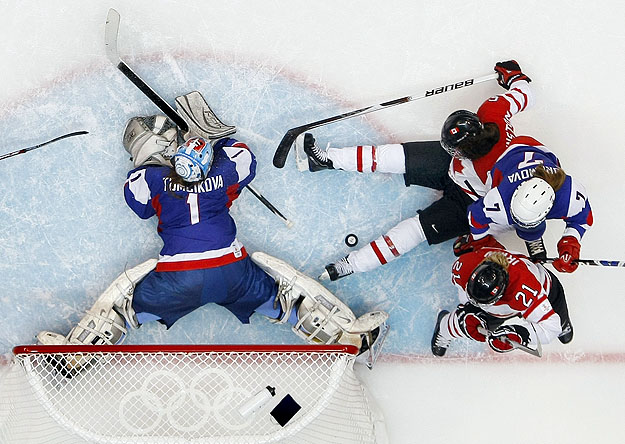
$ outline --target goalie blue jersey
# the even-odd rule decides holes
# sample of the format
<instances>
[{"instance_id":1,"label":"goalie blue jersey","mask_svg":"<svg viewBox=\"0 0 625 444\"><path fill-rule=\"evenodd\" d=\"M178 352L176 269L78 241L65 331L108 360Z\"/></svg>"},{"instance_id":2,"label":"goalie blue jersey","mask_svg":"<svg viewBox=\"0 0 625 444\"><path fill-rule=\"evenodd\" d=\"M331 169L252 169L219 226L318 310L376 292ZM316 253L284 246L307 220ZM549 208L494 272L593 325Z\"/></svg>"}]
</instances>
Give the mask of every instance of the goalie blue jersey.
<instances>
[{"instance_id":1,"label":"goalie blue jersey","mask_svg":"<svg viewBox=\"0 0 625 444\"><path fill-rule=\"evenodd\" d=\"M255 176L256 162L255 157L244 143L230 138L219 139L214 148L214 159L207 177L204 181L189 185L177 181L173 169L165 166L153 165L142 166L130 171L124 186L125 201L139 217L146 219L156 215L159 220L157 230L164 244L160 253L156 271L178 271L211 268L235 262L247 257L246 251L236 238L236 225L229 213L229 208L240 192Z\"/></svg>"},{"instance_id":2,"label":"goalie blue jersey","mask_svg":"<svg viewBox=\"0 0 625 444\"><path fill-rule=\"evenodd\" d=\"M508 227L513 226L520 238L527 241L537 240L543 235L546 228L546 222L531 230L524 230L514 225L510 212L510 205L513 193L520 183L532 177L536 166L543 165L547 170L561 167L558 158L532 137L523 136L514 138L509 148L496 163L491 171L493 187L486 195L469 206L469 220L471 232L477 240L489 234L496 235ZM556 191L554 204L546 219L563 219L567 226L562 236L574 236L579 241L593 222L592 213L585 188L568 174L562 187Z\"/></svg>"}]
</instances>

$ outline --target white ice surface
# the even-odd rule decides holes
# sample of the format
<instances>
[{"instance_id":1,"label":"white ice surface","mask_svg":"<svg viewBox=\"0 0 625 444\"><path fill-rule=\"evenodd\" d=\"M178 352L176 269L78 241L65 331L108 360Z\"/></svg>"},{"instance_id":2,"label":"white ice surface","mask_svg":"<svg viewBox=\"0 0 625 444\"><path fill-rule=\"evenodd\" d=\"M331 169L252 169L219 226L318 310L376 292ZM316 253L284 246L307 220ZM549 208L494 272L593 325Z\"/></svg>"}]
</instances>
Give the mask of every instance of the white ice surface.
<instances>
[{"instance_id":1,"label":"white ice surface","mask_svg":"<svg viewBox=\"0 0 625 444\"><path fill-rule=\"evenodd\" d=\"M0 255L1 291L0 354L31 340L42 328L66 332L121 270L159 252L154 222L139 221L125 206L120 190L130 165L119 138L128 117L157 112L153 105L110 65L104 54L103 25L109 6L121 12L120 53L161 95L173 102L175 96L196 89L202 92L224 122L238 126L237 136L251 145L260 160L255 186L296 224L290 231L250 195L243 195L233 208L242 240L251 251L263 250L287 260L311 275L319 274L324 264L350 251L342 241L347 233L357 233L362 245L437 197L431 191L404 187L401 177L296 172L293 152L282 171L270 165L274 150L285 131L300 124L490 72L495 61L516 58L533 80L537 107L513 119L517 134L534 135L558 154L565 169L586 184L596 222L583 241L584 258L625 259L621 219L625 214L621 128L625 102L620 80L625 69L625 5L619 1L586 2L420 1L142 1L0 1L0 132L3 136L2 153L33 145L66 132L84 129L91 133L0 162ZM373 371L358 370L385 413L392 443L623 443L625 438L620 422L625 406L624 270L589 266L562 278L576 335L571 345L549 344L542 360L516 355L495 356L476 344L454 343L449 358L434 360L428 352L432 323L438 310L455 304L448 269L453 260L449 242L435 247L423 246L371 274L350 277L327 286L359 313L380 308L390 312L392 328L382 361ZM315 131L322 146L435 139L444 118L456 108L475 109L485 97L501 90L492 82L386 110ZM245 327L219 307L206 307L179 321L169 332L157 325L147 325L130 337L128 343L297 342L297 337L256 317ZM552 255L562 226L552 222L545 239Z\"/></svg>"}]
</instances>

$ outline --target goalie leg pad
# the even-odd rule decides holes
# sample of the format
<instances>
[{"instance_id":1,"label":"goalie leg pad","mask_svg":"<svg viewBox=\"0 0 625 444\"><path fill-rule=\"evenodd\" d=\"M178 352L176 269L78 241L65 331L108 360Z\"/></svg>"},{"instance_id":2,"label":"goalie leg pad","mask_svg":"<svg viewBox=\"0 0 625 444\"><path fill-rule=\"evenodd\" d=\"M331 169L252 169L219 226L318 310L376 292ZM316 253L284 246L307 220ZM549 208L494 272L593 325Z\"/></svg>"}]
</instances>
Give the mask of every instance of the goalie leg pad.
<instances>
[{"instance_id":1,"label":"goalie leg pad","mask_svg":"<svg viewBox=\"0 0 625 444\"><path fill-rule=\"evenodd\" d=\"M189 127L189 131L184 136L185 140L195 136L199 136L208 139L219 139L236 132L236 127L226 125L217 117L199 91L193 91L185 95L176 98L176 103L177 111L185 121Z\"/></svg>"},{"instance_id":2,"label":"goalie leg pad","mask_svg":"<svg viewBox=\"0 0 625 444\"><path fill-rule=\"evenodd\" d=\"M155 268L157 259L151 259L135 267L120 274L102 294L87 313L71 331L65 339L66 344L104 345L118 344L123 341L127 332L126 324L134 328L139 327L132 305L133 292L136 284ZM61 335L50 332L42 332L37 335L38 340L43 344L59 344Z\"/></svg>"},{"instance_id":3,"label":"goalie leg pad","mask_svg":"<svg viewBox=\"0 0 625 444\"><path fill-rule=\"evenodd\" d=\"M308 276L296 270L285 262L262 252L254 252L251 259L284 287L284 291L278 293L277 300L283 308L282 322L286 321L286 317L290 314L289 307L297 306L298 321L293 329L297 335L312 343L338 343L356 345L359 349L362 344L361 331L367 328L375 328L386 320L387 315L380 312L365 315L357 320L350 308L342 302L321 284Z\"/></svg>"}]
</instances>

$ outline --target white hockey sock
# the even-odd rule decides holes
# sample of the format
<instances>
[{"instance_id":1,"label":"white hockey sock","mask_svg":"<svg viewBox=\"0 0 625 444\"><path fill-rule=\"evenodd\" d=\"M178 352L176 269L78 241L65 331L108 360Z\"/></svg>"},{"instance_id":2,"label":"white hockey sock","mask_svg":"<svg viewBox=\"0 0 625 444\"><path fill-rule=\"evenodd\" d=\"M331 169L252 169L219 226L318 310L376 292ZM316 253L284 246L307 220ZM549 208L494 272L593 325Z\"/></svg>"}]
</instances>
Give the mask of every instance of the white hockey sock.
<instances>
[{"instance_id":1,"label":"white hockey sock","mask_svg":"<svg viewBox=\"0 0 625 444\"><path fill-rule=\"evenodd\" d=\"M349 171L354 171L366 173L373 172L393 173L400 174L405 173L405 157L403 147L400 143L376 146L366 145L341 148L328 148L327 153L329 158L332 162L334 168Z\"/></svg>"},{"instance_id":2,"label":"white hockey sock","mask_svg":"<svg viewBox=\"0 0 625 444\"><path fill-rule=\"evenodd\" d=\"M364 247L356 251L349 254L348 259L355 272L364 272L372 270L391 261L414 248L426 239L425 235L421 226L418 215L402 221L385 234Z\"/></svg>"}]
</instances>

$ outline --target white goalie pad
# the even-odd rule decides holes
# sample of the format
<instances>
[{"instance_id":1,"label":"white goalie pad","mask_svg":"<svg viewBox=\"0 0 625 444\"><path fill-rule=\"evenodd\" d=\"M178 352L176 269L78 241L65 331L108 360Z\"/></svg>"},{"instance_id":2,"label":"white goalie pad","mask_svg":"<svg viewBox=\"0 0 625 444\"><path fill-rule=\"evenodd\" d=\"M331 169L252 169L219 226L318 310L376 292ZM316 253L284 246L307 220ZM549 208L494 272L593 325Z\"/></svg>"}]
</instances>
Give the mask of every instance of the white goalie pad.
<instances>
[{"instance_id":1,"label":"white goalie pad","mask_svg":"<svg viewBox=\"0 0 625 444\"><path fill-rule=\"evenodd\" d=\"M219 139L236 132L236 127L226 125L217 117L199 91L193 91L185 95L176 98L176 103L177 111L189 127L189 131L183 136L185 140L197 136L207 139Z\"/></svg>"},{"instance_id":2,"label":"white goalie pad","mask_svg":"<svg viewBox=\"0 0 625 444\"><path fill-rule=\"evenodd\" d=\"M157 259L151 259L141 264L124 272L101 294L92 307L66 337L52 332L42 331L37 336L38 341L45 345L77 344L92 345L111 345L120 344L125 338L127 331L126 324L138 329L138 323L132 305L132 299L135 285L156 267Z\"/></svg>"},{"instance_id":3,"label":"white goalie pad","mask_svg":"<svg viewBox=\"0 0 625 444\"><path fill-rule=\"evenodd\" d=\"M337 343L357 346L360 350L363 345L363 339L368 339L367 345L374 342L371 333L378 328L378 336L382 331L386 332L385 324L389 314L380 311L368 313L356 319L351 309L317 281L298 271L285 262L262 252L254 252L250 258L279 283L279 290L277 298L283 307L284 317L280 322L285 322L292 307L297 304L298 323L292 328L296 334L309 342L330 344ZM373 347L366 347L373 352Z\"/></svg>"}]
</instances>

